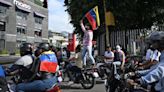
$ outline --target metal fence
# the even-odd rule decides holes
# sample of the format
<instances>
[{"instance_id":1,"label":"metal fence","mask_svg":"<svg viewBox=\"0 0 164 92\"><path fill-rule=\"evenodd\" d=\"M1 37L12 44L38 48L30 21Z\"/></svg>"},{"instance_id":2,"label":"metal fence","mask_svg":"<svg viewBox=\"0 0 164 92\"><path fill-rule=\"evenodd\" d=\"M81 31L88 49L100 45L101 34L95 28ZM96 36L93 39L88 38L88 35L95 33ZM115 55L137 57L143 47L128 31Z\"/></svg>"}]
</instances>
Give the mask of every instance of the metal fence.
<instances>
[{"instance_id":1,"label":"metal fence","mask_svg":"<svg viewBox=\"0 0 164 92\"><path fill-rule=\"evenodd\" d=\"M146 45L144 41L145 37L151 32L151 29L146 29L147 28L143 29L139 29L123 30L117 30L111 31L109 32L110 42L109 42L111 47L112 47L114 50L116 45L122 45L120 46L130 54L134 54L135 55L139 54L141 55L145 55L147 45L146 47ZM99 53L101 55L103 55L106 46L105 45L106 41L105 43L105 34L104 34L100 36L98 40ZM164 30L164 26L162 25L157 26L160 28L157 30L162 31Z\"/></svg>"}]
</instances>

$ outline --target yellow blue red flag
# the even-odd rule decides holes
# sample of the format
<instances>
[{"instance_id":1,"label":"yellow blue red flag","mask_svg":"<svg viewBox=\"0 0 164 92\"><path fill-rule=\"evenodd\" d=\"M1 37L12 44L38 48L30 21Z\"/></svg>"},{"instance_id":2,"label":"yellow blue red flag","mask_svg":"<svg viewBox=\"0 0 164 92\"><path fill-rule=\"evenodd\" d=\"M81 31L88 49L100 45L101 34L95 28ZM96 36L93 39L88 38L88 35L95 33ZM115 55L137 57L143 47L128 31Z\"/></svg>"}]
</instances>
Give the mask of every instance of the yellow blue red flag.
<instances>
[{"instance_id":1,"label":"yellow blue red flag","mask_svg":"<svg viewBox=\"0 0 164 92\"><path fill-rule=\"evenodd\" d=\"M54 53L50 51L49 52L45 52L39 57L41 62L40 63L40 71L54 73L58 70L57 69L58 64L57 59Z\"/></svg>"},{"instance_id":2,"label":"yellow blue red flag","mask_svg":"<svg viewBox=\"0 0 164 92\"><path fill-rule=\"evenodd\" d=\"M95 6L95 7L88 12L87 12L85 16L88 20L91 25L93 30L95 30L99 27L97 26L100 26L100 21L98 9L98 6Z\"/></svg>"}]
</instances>

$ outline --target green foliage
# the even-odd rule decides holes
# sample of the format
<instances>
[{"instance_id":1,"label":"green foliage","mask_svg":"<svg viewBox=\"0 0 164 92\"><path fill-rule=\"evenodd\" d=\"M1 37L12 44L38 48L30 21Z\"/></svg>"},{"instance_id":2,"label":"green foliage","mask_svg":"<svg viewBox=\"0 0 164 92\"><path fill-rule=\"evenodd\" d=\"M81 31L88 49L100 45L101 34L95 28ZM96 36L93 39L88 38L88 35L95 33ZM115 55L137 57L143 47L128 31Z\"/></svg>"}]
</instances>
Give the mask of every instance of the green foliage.
<instances>
[{"instance_id":1,"label":"green foliage","mask_svg":"<svg viewBox=\"0 0 164 92\"><path fill-rule=\"evenodd\" d=\"M67 8L66 10L69 14L71 19L70 23L73 24L73 25L75 28L74 32L80 34L82 37L83 35L83 31L82 33L81 28L79 24L80 21L89 10L96 6L99 2L99 0L65 0L65 5ZM101 27L99 28L103 27L103 22L102 20L104 16L103 13L103 9L101 5L98 5L99 9L99 13L101 12L100 16L101 18L100 23L101 21ZM99 33L101 31L97 31L101 29L97 29L95 33ZM85 18L84 21L85 24L87 22ZM94 40L96 37L94 33L94 35Z\"/></svg>"},{"instance_id":2,"label":"green foliage","mask_svg":"<svg viewBox=\"0 0 164 92\"><path fill-rule=\"evenodd\" d=\"M0 50L0 54L8 54L8 51L5 49L4 48L1 52Z\"/></svg>"},{"instance_id":3,"label":"green foliage","mask_svg":"<svg viewBox=\"0 0 164 92\"><path fill-rule=\"evenodd\" d=\"M43 6L42 2L39 0L34 0L34 3L38 5Z\"/></svg>"},{"instance_id":4,"label":"green foliage","mask_svg":"<svg viewBox=\"0 0 164 92\"><path fill-rule=\"evenodd\" d=\"M16 54L20 54L20 50L18 49L16 49Z\"/></svg>"},{"instance_id":5,"label":"green foliage","mask_svg":"<svg viewBox=\"0 0 164 92\"><path fill-rule=\"evenodd\" d=\"M154 23L152 22L158 21L158 23L163 24L164 20L164 0L65 0L65 5L67 8L66 10L69 14L71 19L70 23L72 23L75 28L75 33L83 34L79 25L80 18L81 19L85 14L85 13L95 6L98 5L99 8L100 20L101 25L97 32L97 34L101 34L98 32L103 32L104 28L104 16L103 1L106 1L106 5L107 11L111 11L113 14L115 18L115 22L116 26L114 27L121 29L126 29L145 28L150 28L150 26Z\"/></svg>"},{"instance_id":6,"label":"green foliage","mask_svg":"<svg viewBox=\"0 0 164 92\"><path fill-rule=\"evenodd\" d=\"M164 5L164 1L162 0L107 0L108 4L107 10L108 10L112 11L115 17L116 26L122 29L127 29L144 28L150 28L150 27L153 23L154 22L158 21L158 23L163 23L164 17L163 18L164 12L163 13Z\"/></svg>"}]
</instances>

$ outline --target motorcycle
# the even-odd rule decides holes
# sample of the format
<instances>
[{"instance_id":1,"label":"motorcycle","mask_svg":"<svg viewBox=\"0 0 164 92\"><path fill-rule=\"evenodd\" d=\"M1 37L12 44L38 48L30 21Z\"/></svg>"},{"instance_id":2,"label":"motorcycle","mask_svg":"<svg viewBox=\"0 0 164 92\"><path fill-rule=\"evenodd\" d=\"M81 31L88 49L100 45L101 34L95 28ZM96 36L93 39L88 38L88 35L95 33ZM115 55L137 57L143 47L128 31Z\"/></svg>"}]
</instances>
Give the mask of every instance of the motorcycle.
<instances>
[{"instance_id":1,"label":"motorcycle","mask_svg":"<svg viewBox=\"0 0 164 92\"><path fill-rule=\"evenodd\" d=\"M94 87L95 83L95 78L99 77L99 76L96 69L94 69L94 70L90 68L88 69L82 69L74 65L72 65L69 63L70 64L66 64L64 68L65 69L60 69L63 70L63 73L62 73L64 77L63 76L63 80L65 80L66 76L65 77L66 73L70 72L68 73L71 73L68 75L71 75L66 77L72 78L74 78L72 80L74 83L81 84L84 89L90 89ZM68 67L69 65L69 69Z\"/></svg>"},{"instance_id":2,"label":"motorcycle","mask_svg":"<svg viewBox=\"0 0 164 92\"><path fill-rule=\"evenodd\" d=\"M121 67L114 67L114 64L112 63L111 62L110 67L105 66L107 67L105 67L106 71L108 68L108 71L111 71L106 73L107 77L105 81L106 92L132 92L128 90L130 89L129 88L126 82L127 78L127 77L126 73L135 71L137 69L138 65L138 63L139 61L133 57L130 57L126 59L125 67L123 71L119 68ZM117 74L114 74L114 71L117 70Z\"/></svg>"},{"instance_id":3,"label":"motorcycle","mask_svg":"<svg viewBox=\"0 0 164 92\"><path fill-rule=\"evenodd\" d=\"M19 75L13 76L12 77L10 76L11 77L10 80L7 81L8 84L9 92L16 92L16 89L15 89L17 84L19 83L19 81L21 81L21 79L20 78ZM58 83L54 85L52 87L46 90L45 90L45 92L61 92L61 90L59 86L60 86L59 84L62 82L62 75L61 75L61 71L57 71L57 73L54 75L57 76L57 81ZM9 76L8 76L9 77Z\"/></svg>"}]
</instances>

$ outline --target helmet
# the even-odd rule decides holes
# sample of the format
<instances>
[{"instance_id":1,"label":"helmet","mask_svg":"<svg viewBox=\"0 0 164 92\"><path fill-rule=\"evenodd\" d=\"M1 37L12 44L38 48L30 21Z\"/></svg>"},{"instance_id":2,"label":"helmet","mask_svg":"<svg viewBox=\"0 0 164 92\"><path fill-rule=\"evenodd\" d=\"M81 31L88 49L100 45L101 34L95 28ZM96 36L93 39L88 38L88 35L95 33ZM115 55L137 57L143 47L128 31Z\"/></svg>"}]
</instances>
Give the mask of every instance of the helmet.
<instances>
[{"instance_id":1,"label":"helmet","mask_svg":"<svg viewBox=\"0 0 164 92\"><path fill-rule=\"evenodd\" d=\"M116 47L117 50L121 49L121 48L118 44Z\"/></svg>"},{"instance_id":2,"label":"helmet","mask_svg":"<svg viewBox=\"0 0 164 92\"><path fill-rule=\"evenodd\" d=\"M20 52L21 56L28 55L26 54L31 54L32 56L33 47L31 43L24 43L20 45Z\"/></svg>"},{"instance_id":3,"label":"helmet","mask_svg":"<svg viewBox=\"0 0 164 92\"><path fill-rule=\"evenodd\" d=\"M44 50L45 51L49 51L50 49L50 45L47 43L40 43L38 48Z\"/></svg>"},{"instance_id":4,"label":"helmet","mask_svg":"<svg viewBox=\"0 0 164 92\"><path fill-rule=\"evenodd\" d=\"M155 42L163 42L164 40L164 31L157 31L152 33L146 38L146 42L150 44L154 43Z\"/></svg>"}]
</instances>

